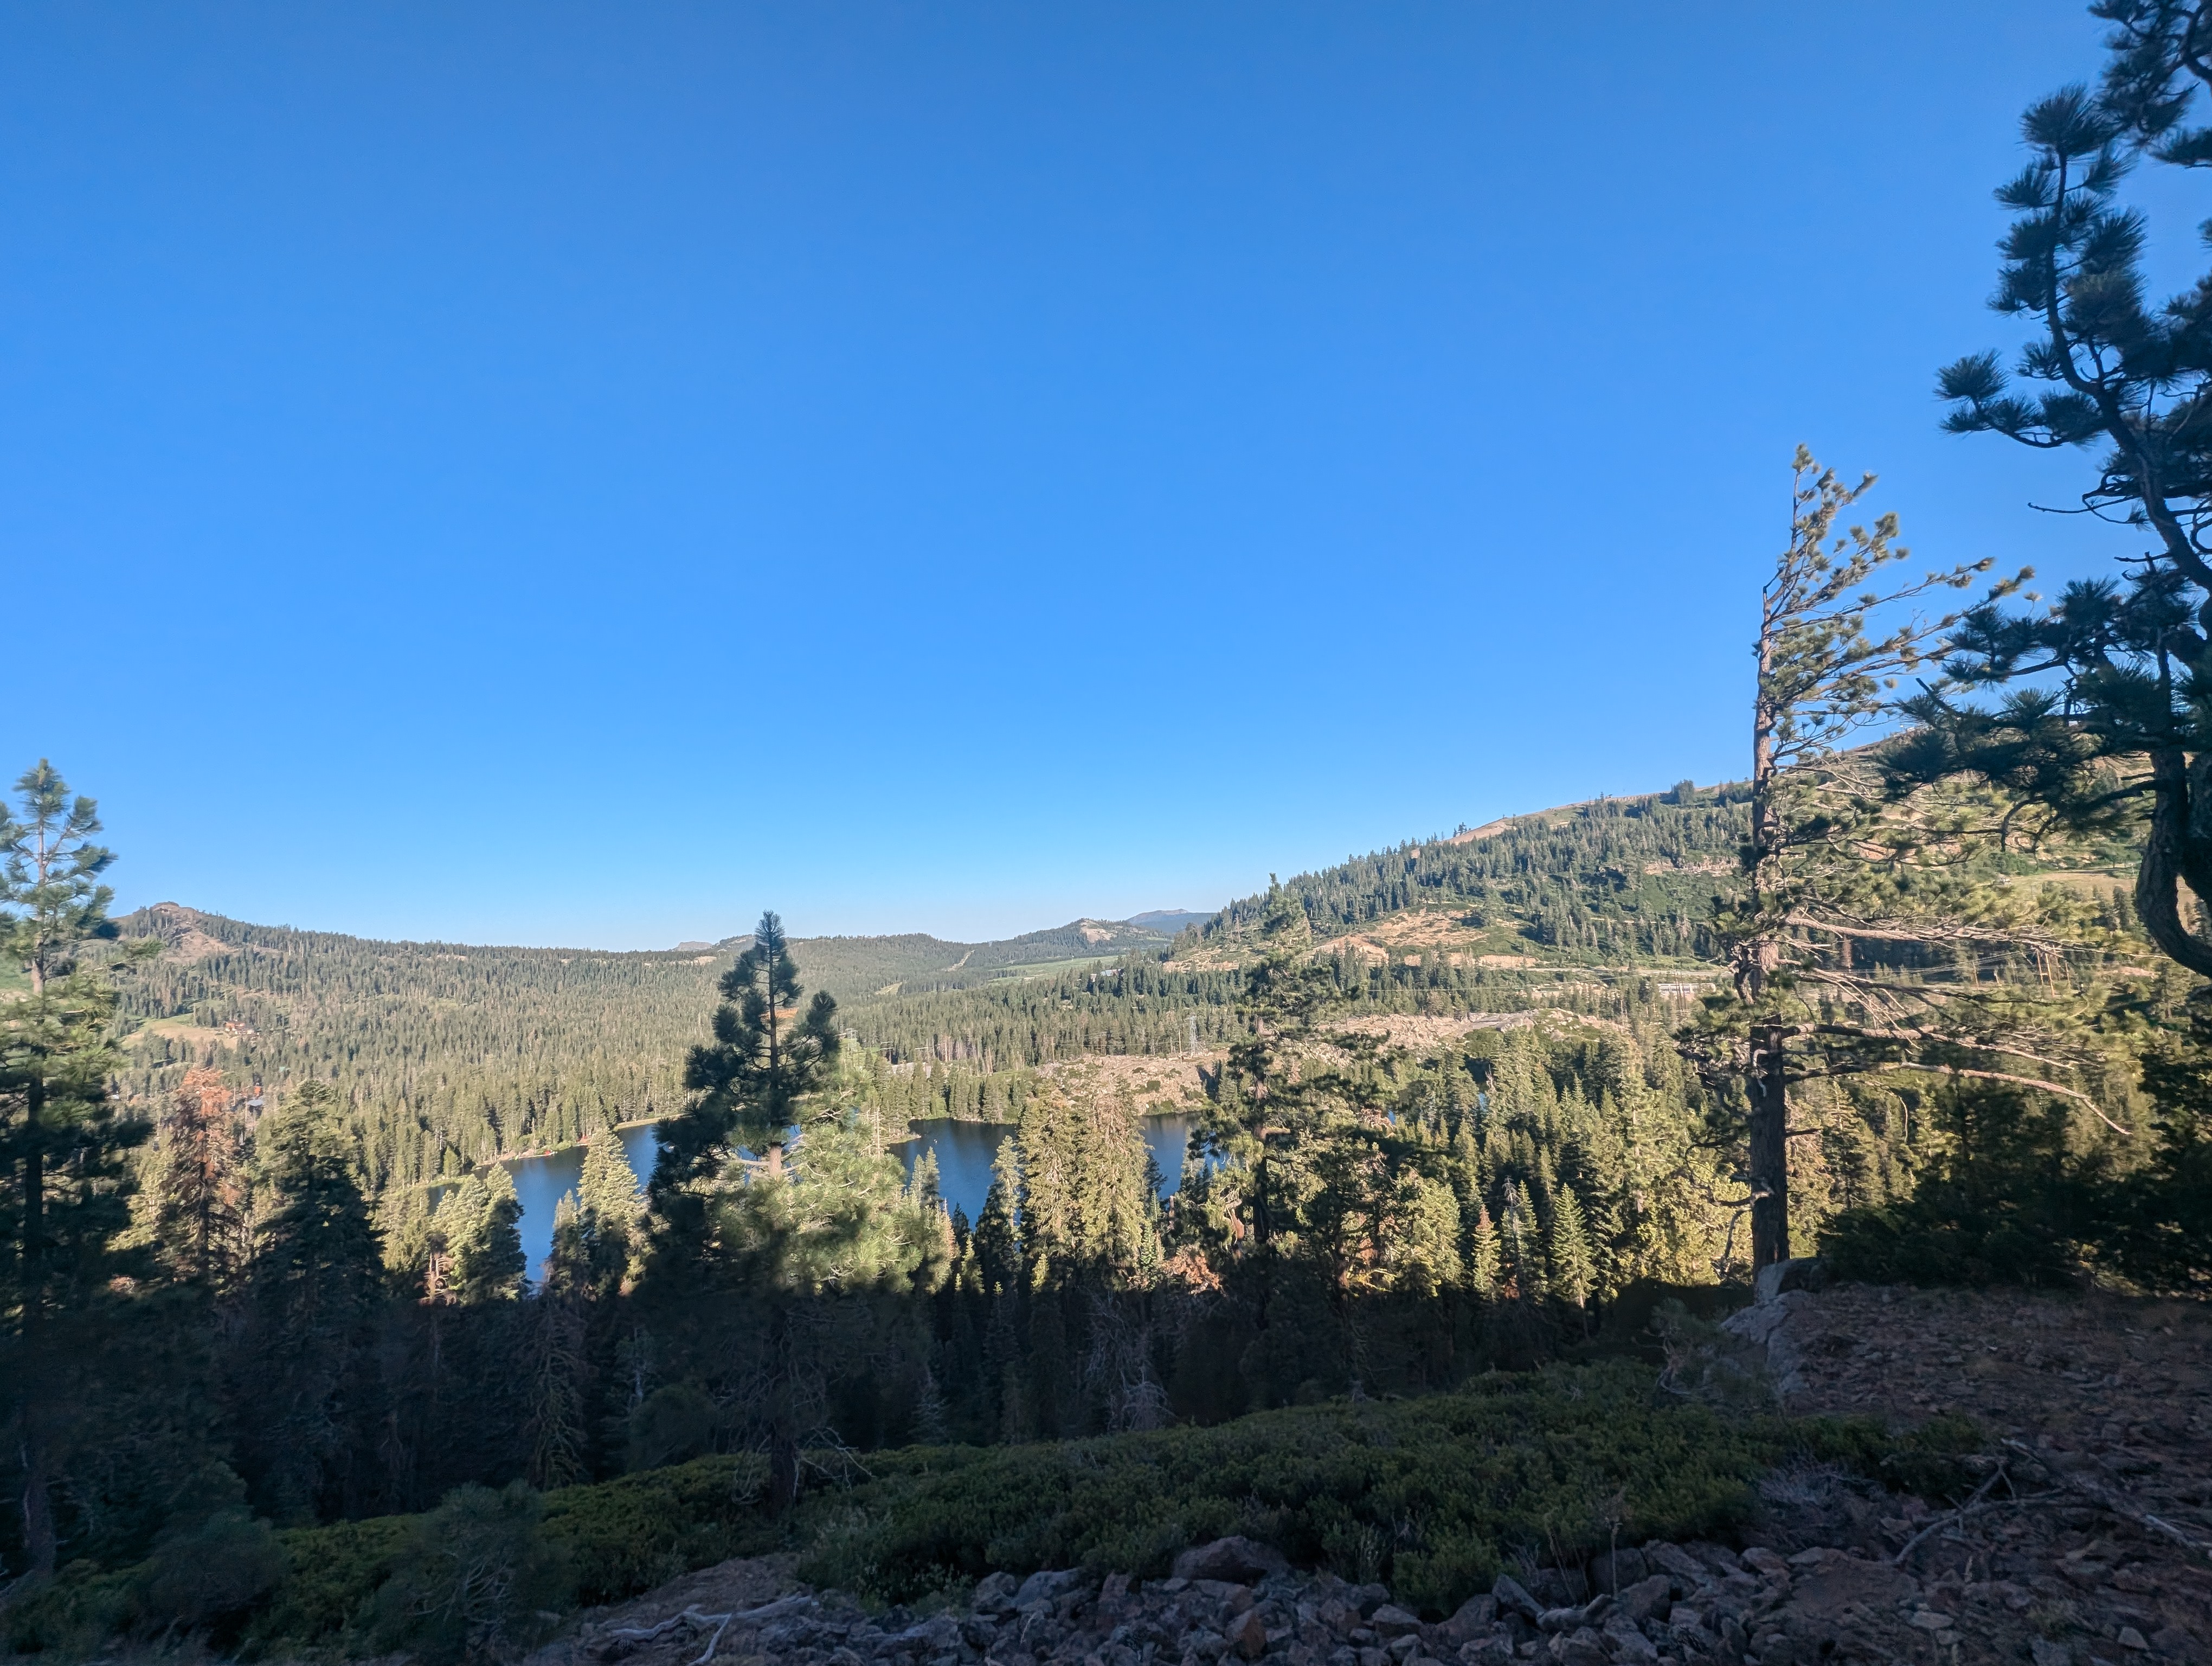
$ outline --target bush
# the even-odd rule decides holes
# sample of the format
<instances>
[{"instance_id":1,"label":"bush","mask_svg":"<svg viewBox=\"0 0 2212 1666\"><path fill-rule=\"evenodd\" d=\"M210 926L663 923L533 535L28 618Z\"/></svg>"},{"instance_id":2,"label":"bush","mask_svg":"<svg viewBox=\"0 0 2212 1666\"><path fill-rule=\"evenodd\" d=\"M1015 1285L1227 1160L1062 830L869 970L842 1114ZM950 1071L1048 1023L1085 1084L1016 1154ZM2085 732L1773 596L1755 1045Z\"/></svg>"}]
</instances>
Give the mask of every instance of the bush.
<instances>
[{"instance_id":1,"label":"bush","mask_svg":"<svg viewBox=\"0 0 2212 1666\"><path fill-rule=\"evenodd\" d=\"M635 1472L685 1462L711 1450L721 1420L721 1411L701 1388L688 1382L663 1386L647 1398L630 1416L626 1467Z\"/></svg>"},{"instance_id":2,"label":"bush","mask_svg":"<svg viewBox=\"0 0 2212 1666\"><path fill-rule=\"evenodd\" d=\"M545 1633L570 1599L566 1558L543 1531L543 1498L520 1481L498 1492L476 1485L454 1489L435 1511L415 1519L371 1605L367 1632L380 1651L407 1650L434 1663L510 1654Z\"/></svg>"},{"instance_id":3,"label":"bush","mask_svg":"<svg viewBox=\"0 0 2212 1666\"><path fill-rule=\"evenodd\" d=\"M548 1539L562 1548L576 1583L576 1600L587 1604L611 1603L652 1588L696 1567L775 1547L779 1530L755 1507L767 1475L765 1460L755 1455L699 1459L679 1466L556 1491L547 1497L544 1525Z\"/></svg>"},{"instance_id":4,"label":"bush","mask_svg":"<svg viewBox=\"0 0 2212 1666\"><path fill-rule=\"evenodd\" d=\"M1753 1507L1754 1479L1771 1464L1807 1457L1938 1497L1954 1488L1979 1435L1968 1425L1940 1420L1900 1438L1868 1420L1797 1421L1662 1395L1648 1366L1616 1359L1532 1375L1486 1377L1460 1392L1409 1400L1337 1402L1255 1414L1231 1423L1008 1448L920 1447L871 1455L779 1517L762 1506L763 1459L726 1456L550 1493L463 1487L432 1513L279 1534L286 1574L245 1639L248 1655L331 1647L412 1651L434 1662L499 1653L527 1643L566 1602L611 1603L726 1558L797 1545L804 1578L895 1602L919 1599L993 1572L1077 1565L1156 1576L1185 1544L1237 1532L1277 1545L1295 1562L1389 1583L1400 1601L1441 1614L1523 1557L1577 1563L1612 1541L1724 1535ZM128 1608L116 1579L83 1568L58 1582L34 1620L9 1620L33 1639L93 1639Z\"/></svg>"},{"instance_id":5,"label":"bush","mask_svg":"<svg viewBox=\"0 0 2212 1666\"><path fill-rule=\"evenodd\" d=\"M246 1633L247 1653L268 1653L279 1645L326 1641L344 1633L390 1574L397 1555L413 1531L419 1517L396 1516L279 1532L277 1541L285 1560L286 1573L267 1607L256 1615Z\"/></svg>"},{"instance_id":6,"label":"bush","mask_svg":"<svg viewBox=\"0 0 2212 1666\"><path fill-rule=\"evenodd\" d=\"M988 1571L1078 1564L1158 1575L1184 1544L1234 1532L1273 1542L1296 1561L1390 1582L1401 1602L1447 1612L1526 1550L1574 1560L1595 1551L1613 1534L1669 1537L1723 1532L1752 1506L1751 1479L1785 1444L1749 1420L1724 1421L1703 1406L1655 1403L1648 1371L1613 1365L1481 1383L1463 1392L1400 1402L1347 1402L1256 1414L1224 1426L987 1450L921 1449L872 1459L874 1481L835 1500L801 1568L802 1577L902 1601Z\"/></svg>"},{"instance_id":7,"label":"bush","mask_svg":"<svg viewBox=\"0 0 2212 1666\"><path fill-rule=\"evenodd\" d=\"M286 1558L270 1524L240 1506L216 1511L197 1522L162 1533L140 1571L136 1593L139 1627L148 1632L193 1631L211 1627L219 1635L234 1632L251 1608L278 1584L286 1572Z\"/></svg>"}]
</instances>

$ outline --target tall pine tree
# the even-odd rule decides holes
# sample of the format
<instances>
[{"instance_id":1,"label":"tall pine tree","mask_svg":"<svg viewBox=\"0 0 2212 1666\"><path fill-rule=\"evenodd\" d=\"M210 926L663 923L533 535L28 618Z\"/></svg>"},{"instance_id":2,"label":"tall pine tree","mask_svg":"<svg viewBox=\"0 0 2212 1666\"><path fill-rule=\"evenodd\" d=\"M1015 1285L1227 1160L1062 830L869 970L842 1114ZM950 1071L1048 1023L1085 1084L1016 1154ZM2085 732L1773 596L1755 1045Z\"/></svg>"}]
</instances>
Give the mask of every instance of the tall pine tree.
<instances>
[{"instance_id":1,"label":"tall pine tree","mask_svg":"<svg viewBox=\"0 0 2212 1666\"><path fill-rule=\"evenodd\" d=\"M17 1478L28 1577L52 1572L58 1540L52 1495L88 1401L86 1378L116 1275L138 1269L115 1251L115 1238L128 1223L132 1177L126 1154L148 1135L145 1124L117 1116L106 1083L115 1061L108 1040L114 996L106 970L82 959L88 945L117 934L106 915L112 891L100 880L114 854L92 840L101 829L94 800L75 794L44 759L18 779L14 811L0 806L0 946L28 978L28 997L0 1006L0 1204L5 1213L6 1254L0 1264L0 1385L21 1469Z\"/></svg>"}]
</instances>

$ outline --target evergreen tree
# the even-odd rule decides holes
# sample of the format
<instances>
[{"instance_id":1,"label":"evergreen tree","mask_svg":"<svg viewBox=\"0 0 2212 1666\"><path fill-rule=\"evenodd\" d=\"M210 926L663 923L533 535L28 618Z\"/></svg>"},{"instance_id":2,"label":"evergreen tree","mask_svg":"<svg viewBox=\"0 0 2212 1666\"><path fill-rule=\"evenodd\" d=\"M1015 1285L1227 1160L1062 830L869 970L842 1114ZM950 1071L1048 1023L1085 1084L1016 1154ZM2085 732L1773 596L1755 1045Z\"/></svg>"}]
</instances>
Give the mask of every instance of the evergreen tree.
<instances>
[{"instance_id":1,"label":"evergreen tree","mask_svg":"<svg viewBox=\"0 0 2212 1666\"><path fill-rule=\"evenodd\" d=\"M1248 1031L1231 1047L1227 1066L1201 1125L1201 1133L1215 1152L1249 1177L1243 1204L1255 1243L1263 1255L1268 1251L1279 1225L1272 1171L1309 1131L1332 1084L1300 1067L1300 1050L1311 1040L1318 1018L1336 999L1331 970L1313 960L1310 924L1297 894L1273 882L1263 914L1258 960L1246 970L1244 997L1237 1008Z\"/></svg>"},{"instance_id":2,"label":"evergreen tree","mask_svg":"<svg viewBox=\"0 0 2212 1666\"><path fill-rule=\"evenodd\" d=\"M580 1209L599 1219L602 1231L619 1228L626 1231L642 1211L639 1185L622 1140L611 1128L596 1135L588 1142L577 1192Z\"/></svg>"},{"instance_id":3,"label":"evergreen tree","mask_svg":"<svg viewBox=\"0 0 2212 1666\"><path fill-rule=\"evenodd\" d=\"M1018 1218L1022 1191L1022 1167L1018 1143L1012 1134L1001 1139L994 1162L993 1177L971 1237L972 1255L978 1271L981 1289L987 1294L1017 1288L1020 1282L1023 1252Z\"/></svg>"},{"instance_id":4,"label":"evergreen tree","mask_svg":"<svg viewBox=\"0 0 2212 1666\"><path fill-rule=\"evenodd\" d=\"M0 1383L21 1459L21 1519L32 1578L52 1572L58 1540L52 1498L75 1428L87 1410L85 1381L114 1277L139 1269L115 1250L116 1236L128 1225L132 1177L126 1154L147 1137L145 1124L117 1116L106 1088L115 1059L107 1040L114 996L106 972L81 960L88 944L116 935L106 913L112 892L98 880L114 856L91 839L101 829L93 800L75 796L45 759L18 778L15 811L0 806L0 952L28 976L28 997L0 1006L0 1206L5 1212L6 1256L0 1259Z\"/></svg>"},{"instance_id":5,"label":"evergreen tree","mask_svg":"<svg viewBox=\"0 0 2212 1666\"><path fill-rule=\"evenodd\" d=\"M557 1201L544 1283L529 1304L524 1334L528 1371L526 1438L529 1443L528 1477L533 1486L547 1489L587 1479L589 1365L585 1304L599 1293L603 1259L595 1243L597 1218L585 1215L570 1195Z\"/></svg>"},{"instance_id":6,"label":"evergreen tree","mask_svg":"<svg viewBox=\"0 0 2212 1666\"><path fill-rule=\"evenodd\" d=\"M1993 307L2026 325L2029 336L2011 376L1992 350L1960 358L1939 374L1952 433L1995 433L2036 448L2095 448L2100 454L2082 504L2091 514L2142 529L2154 544L2147 556L2124 557L2121 580L2075 582L2040 616L1978 608L1954 635L1948 683L1909 705L1929 733L1911 763L1916 777L1963 772L2062 825L2124 830L2141 842L2133 908L2160 951L2199 976L2212 976L2212 940L2185 913L2179 888L2212 896L2212 704L2205 696L2207 630L2212 629L2212 277L2159 308L2146 299L2144 216L2122 205L2118 191L2137 155L2184 167L2203 167L2212 152L2203 128L2185 125L2211 70L2202 7L2158 0L2099 0L2090 9L2114 24L2100 96L2075 84L2030 105L2020 124L2033 160L1996 195L2014 215ZM1956 702L1960 689L2016 686L1994 710ZM2012 376L2043 388L2023 398Z\"/></svg>"},{"instance_id":7,"label":"evergreen tree","mask_svg":"<svg viewBox=\"0 0 2212 1666\"><path fill-rule=\"evenodd\" d=\"M1572 1188L1561 1188L1553 1210L1547 1256L1552 1291L1575 1309L1581 1310L1592 1294L1595 1280L1595 1269L1581 1206Z\"/></svg>"},{"instance_id":8,"label":"evergreen tree","mask_svg":"<svg viewBox=\"0 0 2212 1666\"><path fill-rule=\"evenodd\" d=\"M308 1081L264 1119L258 1141L264 1203L247 1279L246 1325L234 1376L234 1392L246 1412L240 1420L241 1459L263 1507L282 1522L307 1522L356 1509L373 1485L362 1466L374 1420L374 1329L381 1285L381 1249L357 1177L355 1158L332 1115L332 1096L324 1085Z\"/></svg>"},{"instance_id":9,"label":"evergreen tree","mask_svg":"<svg viewBox=\"0 0 2212 1666\"><path fill-rule=\"evenodd\" d=\"M619 1137L611 1129L601 1131L587 1146L577 1195L578 1236L587 1270L583 1274L592 1292L603 1297L620 1292L628 1280L635 1249L642 1204L636 1179Z\"/></svg>"},{"instance_id":10,"label":"evergreen tree","mask_svg":"<svg viewBox=\"0 0 2212 1666\"><path fill-rule=\"evenodd\" d=\"M665 1264L697 1263L708 1254L708 1197L738 1143L764 1152L767 1174L778 1177L801 1099L819 1087L836 1058L840 1039L835 1000L817 992L802 1019L796 1011L802 988L779 917L770 910L762 915L752 941L719 983L722 1000L711 1018L712 1042L692 1049L685 1065L684 1085L692 1096L684 1113L660 1126L661 1145L650 1189L657 1252Z\"/></svg>"},{"instance_id":11,"label":"evergreen tree","mask_svg":"<svg viewBox=\"0 0 2212 1666\"><path fill-rule=\"evenodd\" d=\"M1965 589L1993 565L1986 559L1881 588L1886 569L1906 558L1893 514L1838 529L1875 479L1848 488L1801 447L1794 458L1790 535L1762 593L1754 691L1749 837L1742 850L1741 882L1717 912L1733 973L1734 1001L1709 1006L1698 1042L1707 1061L1744 1084L1754 1269L1790 1256L1786 1088L1793 1074L1895 1066L1900 1049L1924 1040L1966 1046L1975 1026L1957 1021L1960 992L1951 986L1917 999L1902 979L1862 976L1856 944L1936 938L1957 943L1964 929L1955 912L1928 910L1923 889L1881 883L1923 833L1917 819L1893 813L1878 768L1846 744L1887 714L1896 677L1914 668L1966 616L1896 616L1885 634L1869 634L1874 615L1945 589ZM1994 585L1982 606L1992 606L2030 575Z\"/></svg>"},{"instance_id":12,"label":"evergreen tree","mask_svg":"<svg viewBox=\"0 0 2212 1666\"><path fill-rule=\"evenodd\" d=\"M521 1294L528 1278L519 1228L521 1209L510 1173L496 1163L481 1174L472 1176L441 1205L437 1215L442 1219L451 1210L455 1219L446 1240L452 1260L452 1294L464 1304L514 1298Z\"/></svg>"},{"instance_id":13,"label":"evergreen tree","mask_svg":"<svg viewBox=\"0 0 2212 1666\"><path fill-rule=\"evenodd\" d=\"M1504 1192L1502 1235L1506 1254L1506 1264L1514 1285L1514 1294L1523 1302L1537 1299L1545 1293L1535 1246L1535 1223L1525 1195L1516 1182L1508 1180Z\"/></svg>"},{"instance_id":14,"label":"evergreen tree","mask_svg":"<svg viewBox=\"0 0 2212 1666\"><path fill-rule=\"evenodd\" d=\"M188 1072L161 1122L155 1236L165 1259L179 1280L215 1291L226 1290L239 1272L246 1255L243 1144L232 1105L232 1093L220 1072L204 1067Z\"/></svg>"},{"instance_id":15,"label":"evergreen tree","mask_svg":"<svg viewBox=\"0 0 2212 1666\"><path fill-rule=\"evenodd\" d=\"M1475 1294L1487 1298L1495 1293L1500 1266L1500 1250L1498 1234L1486 1207L1478 1203L1468 1261L1469 1285Z\"/></svg>"},{"instance_id":16,"label":"evergreen tree","mask_svg":"<svg viewBox=\"0 0 2212 1666\"><path fill-rule=\"evenodd\" d=\"M840 1326L858 1329L843 1341L858 1350L881 1341L872 1298L935 1290L950 1268L949 1237L943 1213L906 1186L899 1159L879 1150L858 1113L848 1105L828 1107L813 1115L794 1165L730 1189L716 1196L716 1237L732 1264L733 1287L766 1312L732 1347L750 1361L746 1391L737 1397L740 1414L769 1452L770 1502L787 1510L799 1496L802 1444L823 1420Z\"/></svg>"}]
</instances>

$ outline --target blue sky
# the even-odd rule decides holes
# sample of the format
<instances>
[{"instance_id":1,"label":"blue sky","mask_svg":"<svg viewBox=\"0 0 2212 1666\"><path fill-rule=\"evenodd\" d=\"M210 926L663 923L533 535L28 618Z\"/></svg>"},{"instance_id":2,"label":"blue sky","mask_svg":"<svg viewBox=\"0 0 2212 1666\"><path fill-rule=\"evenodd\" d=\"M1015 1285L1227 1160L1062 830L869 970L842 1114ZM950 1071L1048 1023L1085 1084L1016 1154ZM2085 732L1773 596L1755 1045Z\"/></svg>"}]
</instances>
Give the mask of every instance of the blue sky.
<instances>
[{"instance_id":1,"label":"blue sky","mask_svg":"<svg viewBox=\"0 0 2212 1666\"><path fill-rule=\"evenodd\" d=\"M1934 367L2014 336L1984 306L2020 106L2097 65L2096 25L2074 3L1528 7L1253 4L15 5L0 19L0 577L14 629L0 765L47 755L103 804L125 904L172 897L241 917L387 935L642 947L738 930L770 904L800 933L919 929L969 938L1159 906L1211 906L1285 873L1504 812L1741 773L1754 588L1786 526L1786 459L1801 438L1843 471L1875 470L1922 554L2093 571L2125 541L2027 507L2079 492L2087 463L1937 433ZM2182 181L2142 180L2178 286L2203 207Z\"/></svg>"}]
</instances>

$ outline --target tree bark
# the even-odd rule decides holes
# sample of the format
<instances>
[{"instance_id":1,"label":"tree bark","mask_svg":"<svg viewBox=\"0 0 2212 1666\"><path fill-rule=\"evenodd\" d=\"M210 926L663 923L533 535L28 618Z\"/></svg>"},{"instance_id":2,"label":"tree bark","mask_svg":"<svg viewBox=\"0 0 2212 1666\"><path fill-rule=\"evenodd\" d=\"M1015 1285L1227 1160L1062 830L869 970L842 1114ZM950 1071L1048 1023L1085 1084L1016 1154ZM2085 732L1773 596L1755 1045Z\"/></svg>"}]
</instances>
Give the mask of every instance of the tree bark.
<instances>
[{"instance_id":1,"label":"tree bark","mask_svg":"<svg viewBox=\"0 0 2212 1666\"><path fill-rule=\"evenodd\" d=\"M2186 757L2179 747L2162 747L2153 751L2154 806L2136 887L2136 908L2145 929L2162 951L2179 964L2201 976L2212 976L2212 945L2197 937L2184 922L2179 911L2179 885L2197 863L2191 863L2191 799Z\"/></svg>"},{"instance_id":2,"label":"tree bark","mask_svg":"<svg viewBox=\"0 0 2212 1666\"><path fill-rule=\"evenodd\" d=\"M45 1085L34 1064L25 1084L26 1133L19 1252L21 1273L20 1332L25 1363L30 1373L38 1373L41 1364L45 1310L46 1250L44 1241L44 1162L42 1116ZM52 1453L37 1385L30 1384L22 1412L24 1480L21 1506L29 1575L38 1580L52 1576L56 1566L57 1538L51 1503Z\"/></svg>"},{"instance_id":3,"label":"tree bark","mask_svg":"<svg viewBox=\"0 0 2212 1666\"><path fill-rule=\"evenodd\" d=\"M779 1295L771 1297L769 1373L769 1505L778 1513L794 1507L799 1494L800 1432L798 1426L797 1388L793 1329L787 1301Z\"/></svg>"},{"instance_id":4,"label":"tree bark","mask_svg":"<svg viewBox=\"0 0 2212 1666\"><path fill-rule=\"evenodd\" d=\"M1748 1134L1752 1222L1752 1258L1753 1271L1789 1258L1789 1207L1786 1163L1786 1099L1783 1031L1778 1025L1760 1025L1753 1030Z\"/></svg>"}]
</instances>

